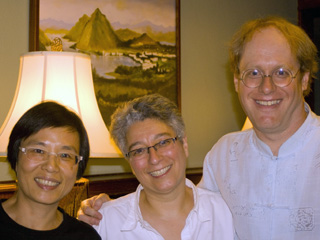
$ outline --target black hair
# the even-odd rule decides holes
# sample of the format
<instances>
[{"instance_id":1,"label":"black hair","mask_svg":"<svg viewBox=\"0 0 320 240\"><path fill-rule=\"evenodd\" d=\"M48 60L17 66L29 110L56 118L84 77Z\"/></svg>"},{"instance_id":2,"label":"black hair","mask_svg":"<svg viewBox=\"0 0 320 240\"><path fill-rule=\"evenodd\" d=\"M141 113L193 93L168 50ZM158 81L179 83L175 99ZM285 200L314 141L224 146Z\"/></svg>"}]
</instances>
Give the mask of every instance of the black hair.
<instances>
[{"instance_id":1,"label":"black hair","mask_svg":"<svg viewBox=\"0 0 320 240\"><path fill-rule=\"evenodd\" d=\"M69 110L64 106L52 101L47 101L36 105L25 112L15 125L10 135L7 151L7 158L10 164L12 169L15 171L18 159L19 149L21 142L29 137L34 134L45 128L49 128L66 127L71 129L69 130L75 131L79 134L80 146L80 150L79 155L83 157L83 160L79 162L79 165L77 175L77 179L81 178L88 162L90 149L88 136L85 128L81 120L78 115L73 112Z\"/></svg>"}]
</instances>

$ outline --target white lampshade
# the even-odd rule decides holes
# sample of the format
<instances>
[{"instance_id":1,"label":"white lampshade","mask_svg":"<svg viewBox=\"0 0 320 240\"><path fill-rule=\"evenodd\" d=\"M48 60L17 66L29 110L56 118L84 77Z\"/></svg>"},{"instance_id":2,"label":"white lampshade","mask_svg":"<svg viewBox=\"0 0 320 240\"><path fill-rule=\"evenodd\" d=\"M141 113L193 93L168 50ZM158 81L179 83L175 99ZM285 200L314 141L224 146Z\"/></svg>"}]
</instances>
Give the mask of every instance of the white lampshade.
<instances>
[{"instance_id":1,"label":"white lampshade","mask_svg":"<svg viewBox=\"0 0 320 240\"><path fill-rule=\"evenodd\" d=\"M32 52L25 54L20 57L20 66L18 83L13 101L9 112L0 130L0 156L6 155L8 141L12 128L19 119L28 109L44 100L52 100L67 106L76 112L81 118L86 128L89 137L91 152L89 157L121 157L122 155L112 140L100 113L95 96L92 77L91 60L88 55L72 52L48 52Z\"/></svg>"}]
</instances>

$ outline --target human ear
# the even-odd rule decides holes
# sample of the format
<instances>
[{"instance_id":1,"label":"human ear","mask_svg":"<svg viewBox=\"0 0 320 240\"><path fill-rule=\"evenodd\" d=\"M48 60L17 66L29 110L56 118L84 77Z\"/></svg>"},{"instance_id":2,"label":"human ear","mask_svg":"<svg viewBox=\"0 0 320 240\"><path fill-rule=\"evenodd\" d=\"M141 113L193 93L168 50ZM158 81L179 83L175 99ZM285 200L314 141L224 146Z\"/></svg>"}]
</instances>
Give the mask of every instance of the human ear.
<instances>
[{"instance_id":1,"label":"human ear","mask_svg":"<svg viewBox=\"0 0 320 240\"><path fill-rule=\"evenodd\" d=\"M238 77L235 73L234 76L234 84L235 90L238 94L239 81Z\"/></svg>"},{"instance_id":2,"label":"human ear","mask_svg":"<svg viewBox=\"0 0 320 240\"><path fill-rule=\"evenodd\" d=\"M188 146L187 137L186 136L182 138L182 142L184 151L186 156L188 157L189 153L188 150Z\"/></svg>"},{"instance_id":3,"label":"human ear","mask_svg":"<svg viewBox=\"0 0 320 240\"><path fill-rule=\"evenodd\" d=\"M303 75L302 80L301 78L301 83L302 91L303 91L307 90L310 77L310 72L305 72Z\"/></svg>"}]
</instances>

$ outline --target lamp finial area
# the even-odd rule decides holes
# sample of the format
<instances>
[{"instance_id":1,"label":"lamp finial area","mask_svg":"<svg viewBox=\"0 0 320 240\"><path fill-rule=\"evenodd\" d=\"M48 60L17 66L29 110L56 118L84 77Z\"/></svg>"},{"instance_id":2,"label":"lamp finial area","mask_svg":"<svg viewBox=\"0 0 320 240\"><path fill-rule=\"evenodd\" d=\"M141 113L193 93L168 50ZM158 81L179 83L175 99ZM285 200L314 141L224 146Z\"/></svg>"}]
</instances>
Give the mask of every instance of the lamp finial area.
<instances>
[{"instance_id":1,"label":"lamp finial area","mask_svg":"<svg viewBox=\"0 0 320 240\"><path fill-rule=\"evenodd\" d=\"M51 51L54 51L61 52L63 48L61 47L63 47L62 40L58 37L56 37L56 39L55 37L51 43Z\"/></svg>"}]
</instances>

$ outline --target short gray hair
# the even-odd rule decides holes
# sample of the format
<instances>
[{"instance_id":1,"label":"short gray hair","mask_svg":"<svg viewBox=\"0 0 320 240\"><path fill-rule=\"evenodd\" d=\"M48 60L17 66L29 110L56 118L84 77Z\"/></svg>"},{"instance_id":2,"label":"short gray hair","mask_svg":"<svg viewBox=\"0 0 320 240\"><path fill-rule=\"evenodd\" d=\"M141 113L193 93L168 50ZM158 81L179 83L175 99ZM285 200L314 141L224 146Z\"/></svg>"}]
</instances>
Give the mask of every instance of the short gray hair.
<instances>
[{"instance_id":1,"label":"short gray hair","mask_svg":"<svg viewBox=\"0 0 320 240\"><path fill-rule=\"evenodd\" d=\"M156 119L162 121L173 129L179 138L185 137L185 125L180 112L178 108L175 103L168 99L158 94L152 94L150 95L146 95L142 97L136 98L126 103L115 111L111 117L110 133L115 142L123 154L124 155L128 151L126 137L128 130L134 123L146 120L147 119Z\"/></svg>"}]
</instances>

